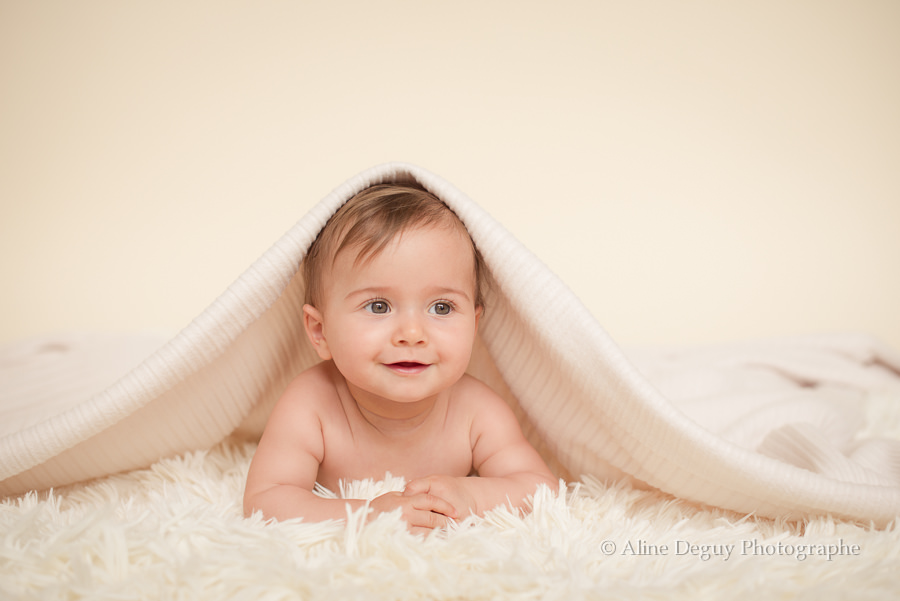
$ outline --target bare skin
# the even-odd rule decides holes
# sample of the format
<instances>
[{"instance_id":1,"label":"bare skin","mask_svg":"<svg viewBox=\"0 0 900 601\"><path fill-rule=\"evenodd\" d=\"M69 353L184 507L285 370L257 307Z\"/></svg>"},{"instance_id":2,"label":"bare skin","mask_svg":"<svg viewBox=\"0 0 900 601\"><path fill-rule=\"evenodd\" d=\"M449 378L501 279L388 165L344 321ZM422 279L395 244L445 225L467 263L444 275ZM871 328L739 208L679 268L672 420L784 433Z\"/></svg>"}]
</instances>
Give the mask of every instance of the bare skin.
<instances>
[{"instance_id":1,"label":"bare skin","mask_svg":"<svg viewBox=\"0 0 900 601\"><path fill-rule=\"evenodd\" d=\"M370 503L374 515L399 509L414 532L445 526L449 518L458 519L508 503L518 508L541 482L555 488L556 481L532 446L524 438L514 416L504 402L477 380L466 376L446 395L422 406L402 419L388 419L375 415L365 415L354 402L339 372L327 361L297 377L276 407L253 461L245 497L245 514L260 508L265 516L283 519L301 516L310 521L347 518L346 505L355 510L365 505L363 500L322 499L311 492L316 482L337 491L339 479L382 478L386 472L407 477L408 485L404 491L384 494ZM480 477L468 476L474 470Z\"/></svg>"},{"instance_id":2,"label":"bare skin","mask_svg":"<svg viewBox=\"0 0 900 601\"><path fill-rule=\"evenodd\" d=\"M339 254L326 284L326 299L321 308L304 306L306 331L323 362L304 372L293 381L274 408L251 465L244 496L245 515L260 510L266 518L286 519L300 516L309 521L346 518L348 506L353 511L365 505L363 500L324 499L312 494L315 482L336 491L340 480L383 478L386 472L407 478L406 490L381 495L370 502L371 516L399 509L413 532L425 532L472 514L479 515L503 503L520 508L540 483L555 488L557 481L533 447L527 442L513 413L502 399L480 381L464 374L482 308L473 305L474 280L471 268L471 247L452 229L435 227L407 233L361 269L350 255Z\"/></svg>"}]
</instances>

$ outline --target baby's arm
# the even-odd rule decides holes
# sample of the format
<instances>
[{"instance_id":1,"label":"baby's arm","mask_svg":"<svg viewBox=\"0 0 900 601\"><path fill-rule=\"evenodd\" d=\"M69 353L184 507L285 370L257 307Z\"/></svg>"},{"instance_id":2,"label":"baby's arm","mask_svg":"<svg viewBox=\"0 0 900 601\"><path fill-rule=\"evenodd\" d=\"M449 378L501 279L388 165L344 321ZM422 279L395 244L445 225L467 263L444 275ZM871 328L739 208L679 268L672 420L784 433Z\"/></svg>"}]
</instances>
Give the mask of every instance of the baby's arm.
<instances>
[{"instance_id":1,"label":"baby's arm","mask_svg":"<svg viewBox=\"0 0 900 601\"><path fill-rule=\"evenodd\" d=\"M329 382L318 372L303 372L288 388L273 410L249 470L244 496L244 513L247 517L256 511L261 511L265 517L281 520L299 517L311 522L346 518L348 505L353 511L365 506L365 500L349 499L327 499L319 497L312 492L325 449L318 399L327 398ZM370 501L374 514L393 511L400 506L403 516L414 530L425 530L445 525L448 515L453 515L453 506L426 491L412 496L399 493L388 493Z\"/></svg>"},{"instance_id":2,"label":"baby's arm","mask_svg":"<svg viewBox=\"0 0 900 601\"><path fill-rule=\"evenodd\" d=\"M558 481L537 452L525 438L516 417L506 403L485 385L476 380L472 380L476 387L471 393L475 402L471 433L473 444L473 466L479 477L457 478L437 475L412 481L407 486L405 494L429 493L448 500L456 509L456 513L463 517L470 512L479 515L499 505L510 505L515 508L523 508L527 497L533 494L540 484L546 484L555 491L558 486Z\"/></svg>"}]
</instances>

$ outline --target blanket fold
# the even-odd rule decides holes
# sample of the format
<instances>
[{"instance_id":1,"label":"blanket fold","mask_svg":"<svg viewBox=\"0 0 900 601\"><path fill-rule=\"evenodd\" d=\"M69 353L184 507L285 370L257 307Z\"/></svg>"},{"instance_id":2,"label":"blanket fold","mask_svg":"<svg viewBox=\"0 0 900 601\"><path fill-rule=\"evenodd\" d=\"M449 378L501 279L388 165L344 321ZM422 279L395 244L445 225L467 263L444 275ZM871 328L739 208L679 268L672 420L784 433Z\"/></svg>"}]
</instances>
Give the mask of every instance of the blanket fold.
<instances>
[{"instance_id":1,"label":"blanket fold","mask_svg":"<svg viewBox=\"0 0 900 601\"><path fill-rule=\"evenodd\" d=\"M185 329L112 384L89 396L81 387L56 395L16 385L14 400L0 398L0 418L16 414L16 420L0 419L0 494L9 495L66 484L147 465L158 458L212 446L233 432L257 437L274 402L295 374L318 361L302 330L303 282L297 271L308 247L329 217L354 194L375 183L415 180L442 199L462 220L485 259L495 283L488 298L469 370L508 400L529 438L555 471L564 477L628 477L687 500L740 512L791 519L822 513L884 526L900 513L900 444L896 441L860 442L849 427L868 393L900 393L900 363L891 350L863 338L833 339L811 349L799 342L779 348L772 363L759 348L743 348L729 355L730 365L715 365L714 357L625 355L566 286L486 212L447 182L416 166L394 163L373 168L349 180L322 200ZM36 356L49 350L29 349Z\"/></svg>"}]
</instances>

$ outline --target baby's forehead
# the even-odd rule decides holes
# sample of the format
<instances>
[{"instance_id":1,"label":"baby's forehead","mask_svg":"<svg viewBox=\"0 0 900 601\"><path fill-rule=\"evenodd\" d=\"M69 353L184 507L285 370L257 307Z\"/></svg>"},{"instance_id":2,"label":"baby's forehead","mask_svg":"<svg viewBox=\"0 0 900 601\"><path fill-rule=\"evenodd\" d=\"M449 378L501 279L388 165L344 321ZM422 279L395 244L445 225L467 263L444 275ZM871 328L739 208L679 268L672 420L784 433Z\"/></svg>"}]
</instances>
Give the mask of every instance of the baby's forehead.
<instances>
[{"instance_id":1,"label":"baby's forehead","mask_svg":"<svg viewBox=\"0 0 900 601\"><path fill-rule=\"evenodd\" d=\"M410 236L423 232L454 232L474 256L474 249L467 231L461 222L451 213L449 217L438 222L408 224L385 236L374 236L358 239L351 244L343 245L344 234L337 246L331 263L336 263L339 256L345 255L351 258L353 266L363 266L390 249L403 244ZM424 236L425 242L432 241L436 244L441 243L440 236Z\"/></svg>"}]
</instances>

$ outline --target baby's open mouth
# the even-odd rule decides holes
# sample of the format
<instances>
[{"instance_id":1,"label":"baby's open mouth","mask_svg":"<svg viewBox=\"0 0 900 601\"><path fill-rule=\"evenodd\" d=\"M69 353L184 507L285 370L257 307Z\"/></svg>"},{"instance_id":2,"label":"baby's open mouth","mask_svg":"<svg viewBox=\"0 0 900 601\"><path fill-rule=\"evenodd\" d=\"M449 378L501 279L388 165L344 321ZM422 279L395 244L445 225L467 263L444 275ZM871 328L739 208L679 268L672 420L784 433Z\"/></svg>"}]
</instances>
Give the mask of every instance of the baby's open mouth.
<instances>
[{"instance_id":1,"label":"baby's open mouth","mask_svg":"<svg viewBox=\"0 0 900 601\"><path fill-rule=\"evenodd\" d=\"M423 372L423 371L430 366L428 364L410 361L403 361L386 364L386 366L396 373L400 374L413 375Z\"/></svg>"}]
</instances>

